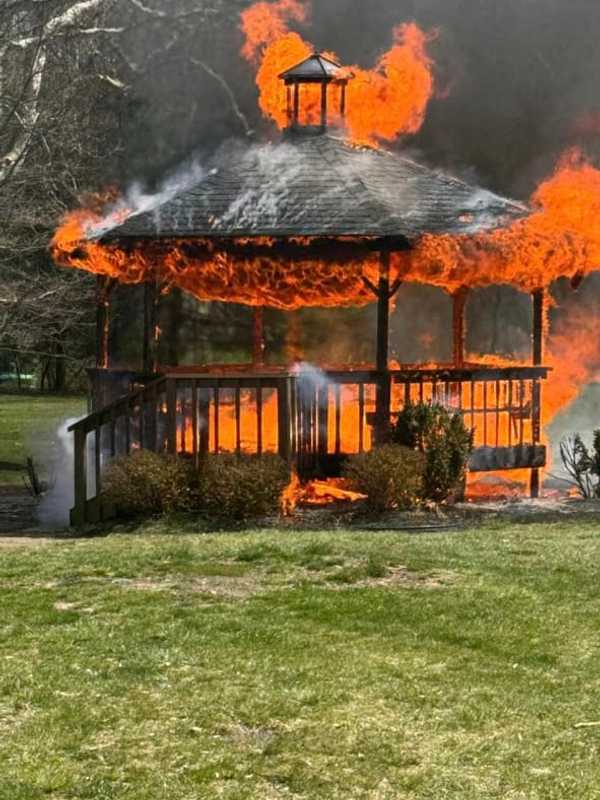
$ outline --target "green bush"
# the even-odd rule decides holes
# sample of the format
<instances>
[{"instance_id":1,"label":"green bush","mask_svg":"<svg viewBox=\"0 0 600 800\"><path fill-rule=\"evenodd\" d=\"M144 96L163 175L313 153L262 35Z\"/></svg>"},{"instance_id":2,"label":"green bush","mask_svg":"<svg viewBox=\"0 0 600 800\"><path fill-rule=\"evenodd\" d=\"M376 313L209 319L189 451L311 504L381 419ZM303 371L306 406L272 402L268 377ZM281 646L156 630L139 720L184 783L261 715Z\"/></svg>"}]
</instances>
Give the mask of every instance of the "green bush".
<instances>
[{"instance_id":1,"label":"green bush","mask_svg":"<svg viewBox=\"0 0 600 800\"><path fill-rule=\"evenodd\" d=\"M103 494L108 501L114 504L120 514L132 516L139 515L148 515L191 510L197 503L197 474L190 463L170 456L156 454L146 450L139 450L128 456L120 457L109 463L103 474Z\"/></svg>"},{"instance_id":2,"label":"green bush","mask_svg":"<svg viewBox=\"0 0 600 800\"><path fill-rule=\"evenodd\" d=\"M426 459L423 488L424 497L438 502L463 495L469 456L473 448L473 432L466 427L462 415L458 412L453 412L441 405L420 403L407 405L400 413L392 430L392 442L423 453Z\"/></svg>"},{"instance_id":3,"label":"green bush","mask_svg":"<svg viewBox=\"0 0 600 800\"><path fill-rule=\"evenodd\" d=\"M290 471L288 465L277 455L249 456L223 455L207 455L202 464L199 477L200 499L200 508L212 515L238 520L261 516L278 512L282 493L290 481Z\"/></svg>"},{"instance_id":4,"label":"green bush","mask_svg":"<svg viewBox=\"0 0 600 800\"><path fill-rule=\"evenodd\" d=\"M364 453L351 456L344 467L344 475L358 492L366 495L368 507L373 511L379 512L397 509L408 509L417 506L423 493L423 476L425 465L425 456L420 452L395 444L388 444Z\"/></svg>"}]
</instances>

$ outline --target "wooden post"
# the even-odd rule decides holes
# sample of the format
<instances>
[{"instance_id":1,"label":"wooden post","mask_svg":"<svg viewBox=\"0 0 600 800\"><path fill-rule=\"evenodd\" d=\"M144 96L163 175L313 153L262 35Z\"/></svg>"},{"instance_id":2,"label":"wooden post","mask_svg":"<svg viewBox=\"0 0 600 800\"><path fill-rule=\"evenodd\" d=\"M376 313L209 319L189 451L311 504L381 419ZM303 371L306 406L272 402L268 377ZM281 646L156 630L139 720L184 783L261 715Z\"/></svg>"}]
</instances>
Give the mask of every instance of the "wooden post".
<instances>
[{"instance_id":1,"label":"wooden post","mask_svg":"<svg viewBox=\"0 0 600 800\"><path fill-rule=\"evenodd\" d=\"M321 86L321 127L322 131L325 131L327 127L327 98L328 84L324 81Z\"/></svg>"},{"instance_id":2,"label":"wooden post","mask_svg":"<svg viewBox=\"0 0 600 800\"><path fill-rule=\"evenodd\" d=\"M199 394L199 423L200 427L199 434L199 452L201 457L205 456L209 453L210 447L210 432L209 428L210 416L210 390L202 388Z\"/></svg>"},{"instance_id":3,"label":"wooden post","mask_svg":"<svg viewBox=\"0 0 600 800\"><path fill-rule=\"evenodd\" d=\"M532 343L532 361L534 366L542 366L543 356L543 345L545 298L545 290L541 288L532 292L533 316ZM534 445L539 444L541 437L541 384L539 379L534 379L532 389L532 437ZM540 487L540 469L533 468L530 475L530 494L533 499L539 497Z\"/></svg>"},{"instance_id":4,"label":"wooden post","mask_svg":"<svg viewBox=\"0 0 600 800\"><path fill-rule=\"evenodd\" d=\"M76 526L85 524L87 520L87 446L87 434L85 430L81 428L76 428L74 432L74 507L71 513L71 524Z\"/></svg>"},{"instance_id":5,"label":"wooden post","mask_svg":"<svg viewBox=\"0 0 600 800\"><path fill-rule=\"evenodd\" d=\"M453 360L454 366L459 368L464 366L465 358L465 340L466 336L465 319L465 308L469 290L467 286L462 286L452 294L453 308Z\"/></svg>"},{"instance_id":6,"label":"wooden post","mask_svg":"<svg viewBox=\"0 0 600 800\"><path fill-rule=\"evenodd\" d=\"M160 289L156 280L147 282L144 286L144 321L143 344L143 369L145 373L152 374L157 372L158 362L158 348L160 340L159 313L159 307Z\"/></svg>"},{"instance_id":7,"label":"wooden post","mask_svg":"<svg viewBox=\"0 0 600 800\"><path fill-rule=\"evenodd\" d=\"M175 378L168 378L166 382L167 423L167 452L172 455L177 455L177 386Z\"/></svg>"},{"instance_id":8,"label":"wooden post","mask_svg":"<svg viewBox=\"0 0 600 800\"><path fill-rule=\"evenodd\" d=\"M262 367L264 364L265 342L264 329L264 307L260 306L253 307L253 345L252 362L254 367Z\"/></svg>"},{"instance_id":9,"label":"wooden post","mask_svg":"<svg viewBox=\"0 0 600 800\"><path fill-rule=\"evenodd\" d=\"M277 389L278 411L278 447L279 455L287 462L291 462L292 455L291 444L292 437L291 394L291 379L287 378L282 378L278 383Z\"/></svg>"},{"instance_id":10,"label":"wooden post","mask_svg":"<svg viewBox=\"0 0 600 800\"><path fill-rule=\"evenodd\" d=\"M110 299L112 291L116 283L115 279L105 276L98 275L96 282L96 367L99 369L107 369L110 364L109 345L110 323Z\"/></svg>"},{"instance_id":11,"label":"wooden post","mask_svg":"<svg viewBox=\"0 0 600 800\"><path fill-rule=\"evenodd\" d=\"M320 461L320 466L323 467L327 458L328 453L329 427L329 382L319 385L318 390L317 413L318 419L317 423L318 429L318 453Z\"/></svg>"},{"instance_id":12,"label":"wooden post","mask_svg":"<svg viewBox=\"0 0 600 800\"><path fill-rule=\"evenodd\" d=\"M295 128L299 123L299 85L296 81L294 84L294 94L293 117L292 124Z\"/></svg>"},{"instance_id":13,"label":"wooden post","mask_svg":"<svg viewBox=\"0 0 600 800\"><path fill-rule=\"evenodd\" d=\"M382 444L386 442L389 424L391 401L391 380L388 369L389 353L389 306L391 293L390 288L390 252L381 252L380 257L379 279L377 290L378 303L377 322L376 369L379 374L376 393L376 422L374 436L376 444Z\"/></svg>"},{"instance_id":14,"label":"wooden post","mask_svg":"<svg viewBox=\"0 0 600 800\"><path fill-rule=\"evenodd\" d=\"M346 83L344 82L341 87L340 110L340 115L343 120L346 114Z\"/></svg>"}]
</instances>

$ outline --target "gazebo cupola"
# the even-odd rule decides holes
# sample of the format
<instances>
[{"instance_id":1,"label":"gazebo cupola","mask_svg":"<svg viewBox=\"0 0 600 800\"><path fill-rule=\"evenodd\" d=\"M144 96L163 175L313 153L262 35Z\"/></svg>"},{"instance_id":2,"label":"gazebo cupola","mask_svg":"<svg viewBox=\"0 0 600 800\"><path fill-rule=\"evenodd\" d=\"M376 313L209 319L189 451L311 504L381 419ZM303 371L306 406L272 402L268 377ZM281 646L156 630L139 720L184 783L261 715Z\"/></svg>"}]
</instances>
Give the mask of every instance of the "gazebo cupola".
<instances>
[{"instance_id":1,"label":"gazebo cupola","mask_svg":"<svg viewBox=\"0 0 600 800\"><path fill-rule=\"evenodd\" d=\"M328 125L328 110L331 104L332 94L336 95L335 100L339 99L339 118L344 119L346 108L346 89L352 74L335 61L319 52L314 52L308 58L284 72L279 76L287 88L287 101L288 129L294 131L301 129L324 132Z\"/></svg>"}]
</instances>

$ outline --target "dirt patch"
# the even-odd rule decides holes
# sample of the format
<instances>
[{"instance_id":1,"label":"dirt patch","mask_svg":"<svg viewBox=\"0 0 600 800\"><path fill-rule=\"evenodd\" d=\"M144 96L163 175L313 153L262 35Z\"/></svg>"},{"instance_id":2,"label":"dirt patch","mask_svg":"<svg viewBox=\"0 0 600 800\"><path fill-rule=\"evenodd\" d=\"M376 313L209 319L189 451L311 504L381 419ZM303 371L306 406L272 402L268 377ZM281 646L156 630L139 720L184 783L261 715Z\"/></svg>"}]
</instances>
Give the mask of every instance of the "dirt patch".
<instances>
[{"instance_id":1,"label":"dirt patch","mask_svg":"<svg viewBox=\"0 0 600 800\"><path fill-rule=\"evenodd\" d=\"M56 540L32 533L31 535L23 535L13 536L0 534L0 549L33 548L43 547L52 544Z\"/></svg>"},{"instance_id":2,"label":"dirt patch","mask_svg":"<svg viewBox=\"0 0 600 800\"><path fill-rule=\"evenodd\" d=\"M335 590L344 590L356 588L383 588L392 589L413 588L434 589L445 588L456 582L459 576L455 573L438 571L427 574L418 573L411 571L404 566L384 567L384 574L377 576L361 576L361 569L359 565L354 566L346 565L336 573L329 573L324 582L319 584Z\"/></svg>"},{"instance_id":3,"label":"dirt patch","mask_svg":"<svg viewBox=\"0 0 600 800\"><path fill-rule=\"evenodd\" d=\"M404 567L396 567L394 568L388 568L388 574L381 577L370 577L358 582L359 583L355 585L375 587L400 588L407 587L411 588L418 587L431 589L444 588L454 583L458 580L458 574L449 572L437 572L429 574L420 574L412 572Z\"/></svg>"},{"instance_id":4,"label":"dirt patch","mask_svg":"<svg viewBox=\"0 0 600 800\"><path fill-rule=\"evenodd\" d=\"M237 747L243 750L252 750L262 752L271 744L276 735L275 730L268 728L247 726L243 724L235 724L222 733L227 738Z\"/></svg>"},{"instance_id":5,"label":"dirt patch","mask_svg":"<svg viewBox=\"0 0 600 800\"><path fill-rule=\"evenodd\" d=\"M36 515L37 501L25 488L13 487L0 487L0 537L6 535L13 536L21 532L29 531L37 528L37 519Z\"/></svg>"},{"instance_id":6,"label":"dirt patch","mask_svg":"<svg viewBox=\"0 0 600 800\"><path fill-rule=\"evenodd\" d=\"M248 577L238 577L210 576L208 577L197 577L188 579L174 578L157 579L153 578L143 578L129 579L125 578L111 579L111 583L133 590L168 592L176 594L185 593L200 594L210 596L216 599L235 600L243 600L261 592L261 585L258 580Z\"/></svg>"},{"instance_id":7,"label":"dirt patch","mask_svg":"<svg viewBox=\"0 0 600 800\"><path fill-rule=\"evenodd\" d=\"M67 612L68 611L75 611L81 613L85 613L89 614L94 613L94 609L90 607L82 607L79 602L56 601L53 606L55 610Z\"/></svg>"}]
</instances>

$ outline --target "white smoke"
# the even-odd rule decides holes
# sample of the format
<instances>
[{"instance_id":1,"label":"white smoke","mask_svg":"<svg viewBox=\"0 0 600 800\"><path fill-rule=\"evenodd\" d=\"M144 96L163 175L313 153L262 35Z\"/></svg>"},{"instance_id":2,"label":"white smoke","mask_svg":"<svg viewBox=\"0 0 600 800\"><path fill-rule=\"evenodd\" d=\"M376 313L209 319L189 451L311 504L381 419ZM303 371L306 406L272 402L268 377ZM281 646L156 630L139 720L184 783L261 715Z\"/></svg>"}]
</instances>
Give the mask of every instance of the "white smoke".
<instances>
[{"instance_id":1,"label":"white smoke","mask_svg":"<svg viewBox=\"0 0 600 800\"><path fill-rule=\"evenodd\" d=\"M294 365L292 370L298 377L299 383L301 387L303 386L310 389L319 389L328 387L330 382L325 372L319 368L307 362L299 362Z\"/></svg>"},{"instance_id":2,"label":"white smoke","mask_svg":"<svg viewBox=\"0 0 600 800\"><path fill-rule=\"evenodd\" d=\"M268 145L253 147L245 156L246 163L260 176L260 180L255 181L245 190L241 192L220 217L215 219L214 225L243 229L252 229L258 226L263 228L278 224L282 217L292 214L297 218L305 211L299 204L290 202L290 187L301 173L303 165L296 149L286 144Z\"/></svg>"},{"instance_id":3,"label":"white smoke","mask_svg":"<svg viewBox=\"0 0 600 800\"><path fill-rule=\"evenodd\" d=\"M42 526L53 527L61 527L69 525L69 512L74 503L74 445L73 434L68 432L68 428L77 422L79 418L70 418L61 423L56 435L56 441L51 453L48 468L49 477L48 484L48 489L42 498L37 510L38 520Z\"/></svg>"},{"instance_id":4,"label":"white smoke","mask_svg":"<svg viewBox=\"0 0 600 800\"><path fill-rule=\"evenodd\" d=\"M129 219L148 212L153 212L158 216L157 225L159 224L160 208L179 194L187 191L196 186L207 177L216 173L217 169L207 170L195 160L181 165L177 170L165 178L159 188L152 192L148 192L142 184L138 182L131 184L119 198L107 207L102 220L86 225L86 234L88 239L100 239L114 228L119 226Z\"/></svg>"}]
</instances>

